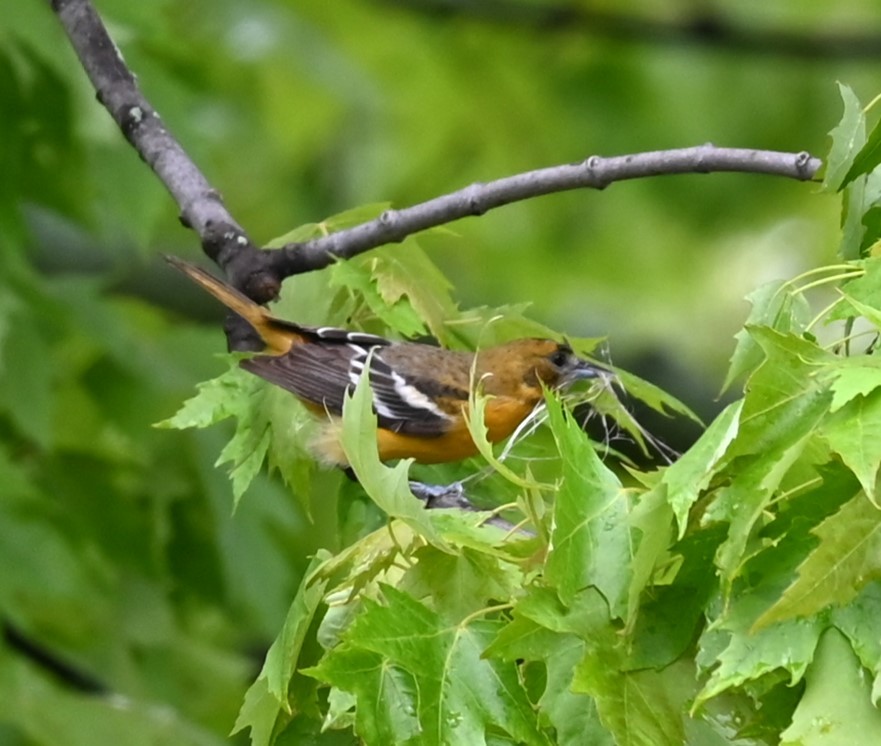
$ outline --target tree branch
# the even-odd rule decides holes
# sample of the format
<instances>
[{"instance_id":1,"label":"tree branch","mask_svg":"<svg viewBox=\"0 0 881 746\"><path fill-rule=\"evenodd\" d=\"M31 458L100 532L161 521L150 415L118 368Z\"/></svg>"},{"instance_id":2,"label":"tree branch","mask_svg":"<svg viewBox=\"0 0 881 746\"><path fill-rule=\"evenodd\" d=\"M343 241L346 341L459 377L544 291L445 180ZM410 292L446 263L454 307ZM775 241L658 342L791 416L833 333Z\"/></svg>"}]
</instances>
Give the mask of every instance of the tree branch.
<instances>
[{"instance_id":1,"label":"tree branch","mask_svg":"<svg viewBox=\"0 0 881 746\"><path fill-rule=\"evenodd\" d=\"M213 188L179 143L164 126L158 114L141 92L133 75L107 31L101 19L88 0L51 0L51 4L96 91L98 101L106 108L126 138L165 186L179 207L181 223L198 234L205 252L224 269L232 284L262 303L277 296L281 281L263 271L265 253L254 245L226 208L218 191Z\"/></svg>"},{"instance_id":2,"label":"tree branch","mask_svg":"<svg viewBox=\"0 0 881 746\"><path fill-rule=\"evenodd\" d=\"M108 110L121 131L170 192L179 207L182 223L196 231L206 253L223 269L232 284L260 303L276 297L284 277L326 267L337 258L349 258L387 243L402 241L408 235L468 216L479 215L500 206L554 192L582 188L601 189L616 181L668 174L717 172L721 171L762 173L804 180L812 179L822 163L805 152L791 153L714 147L710 145L605 158L593 156L580 163L540 169L479 184L404 209L387 211L376 220L308 242L286 245L280 250L258 249L224 206L221 197L166 128L142 92L89 0L50 0L97 93L98 99Z\"/></svg>"},{"instance_id":3,"label":"tree branch","mask_svg":"<svg viewBox=\"0 0 881 746\"><path fill-rule=\"evenodd\" d=\"M375 220L307 242L288 244L273 254L273 267L282 277L326 267L337 258L347 259L381 245L400 241L411 234L465 217L481 215L493 208L550 193L582 188L602 189L614 182L650 176L690 173L735 172L761 173L803 180L810 180L823 164L806 152L795 153L715 147L709 144L690 148L650 152L606 158L592 156L580 163L556 166L519 174L483 184L474 184L461 190L400 210L388 210Z\"/></svg>"},{"instance_id":4,"label":"tree branch","mask_svg":"<svg viewBox=\"0 0 881 746\"><path fill-rule=\"evenodd\" d=\"M385 4L442 17L465 17L481 22L512 26L529 27L544 31L580 31L590 35L640 43L678 45L688 44L748 53L786 56L801 59L856 59L881 57L881 34L858 31L804 31L778 27L740 25L718 11L700 6L690 13L678 13L672 18L636 14L566 2L543 4L528 3L521 0L482 0L478 2L463 0L381 0Z\"/></svg>"}]
</instances>

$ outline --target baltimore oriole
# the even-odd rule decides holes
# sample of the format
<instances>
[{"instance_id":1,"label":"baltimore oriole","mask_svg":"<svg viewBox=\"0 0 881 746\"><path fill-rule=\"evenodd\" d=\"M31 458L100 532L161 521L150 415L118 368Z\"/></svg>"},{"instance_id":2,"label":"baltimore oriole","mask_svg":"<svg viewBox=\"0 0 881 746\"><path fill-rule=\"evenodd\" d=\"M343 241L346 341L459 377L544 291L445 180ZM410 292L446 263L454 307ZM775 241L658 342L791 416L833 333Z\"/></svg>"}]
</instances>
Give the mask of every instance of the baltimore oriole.
<instances>
[{"instance_id":1,"label":"baltimore oriole","mask_svg":"<svg viewBox=\"0 0 881 746\"><path fill-rule=\"evenodd\" d=\"M333 420L341 415L345 395L358 382L369 359L369 380L378 421L378 449L381 460L411 457L424 464L461 460L478 452L465 423L472 381L479 381L487 400L484 417L490 443L506 439L543 399L542 385L557 389L578 380L598 377L603 369L577 357L568 344L540 338L520 339L474 353L448 350L428 344L392 341L376 335L327 327L307 327L275 317L239 291L199 267L170 256L168 261L249 323L265 343L264 353L240 362L241 367L295 394L314 413L327 416L331 427L315 443L316 456L328 463L346 466L345 457L334 435Z\"/></svg>"}]
</instances>

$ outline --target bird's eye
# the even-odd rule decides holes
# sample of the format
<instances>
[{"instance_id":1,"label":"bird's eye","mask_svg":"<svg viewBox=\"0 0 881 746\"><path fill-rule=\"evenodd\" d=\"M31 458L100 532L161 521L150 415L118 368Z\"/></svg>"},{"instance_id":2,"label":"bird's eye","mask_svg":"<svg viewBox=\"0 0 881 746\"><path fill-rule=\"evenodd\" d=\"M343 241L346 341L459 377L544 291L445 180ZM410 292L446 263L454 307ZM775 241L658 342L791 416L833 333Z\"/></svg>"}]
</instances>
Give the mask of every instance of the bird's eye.
<instances>
[{"instance_id":1,"label":"bird's eye","mask_svg":"<svg viewBox=\"0 0 881 746\"><path fill-rule=\"evenodd\" d=\"M564 367L570 358L571 352L568 348L560 347L554 352L550 358L552 364L557 367Z\"/></svg>"}]
</instances>

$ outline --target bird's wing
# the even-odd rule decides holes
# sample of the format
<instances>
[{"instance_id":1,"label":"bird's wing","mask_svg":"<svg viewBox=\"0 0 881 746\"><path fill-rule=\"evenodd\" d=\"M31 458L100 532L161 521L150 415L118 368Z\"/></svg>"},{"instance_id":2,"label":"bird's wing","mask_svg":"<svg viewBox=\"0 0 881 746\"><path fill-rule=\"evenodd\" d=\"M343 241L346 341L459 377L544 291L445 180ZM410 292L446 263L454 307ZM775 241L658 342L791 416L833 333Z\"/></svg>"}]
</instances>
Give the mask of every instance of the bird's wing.
<instances>
[{"instance_id":1,"label":"bird's wing","mask_svg":"<svg viewBox=\"0 0 881 746\"><path fill-rule=\"evenodd\" d=\"M286 354L275 356L262 355L240 362L243 368L293 393L300 398L334 415L341 415L345 395L360 380L369 359L370 363L370 379L374 410L377 414L379 426L397 432L427 437L443 435L452 418L436 404L431 379L410 375L400 371L383 359L383 351L393 344L381 337L332 329L315 329L316 342L294 345Z\"/></svg>"}]
</instances>

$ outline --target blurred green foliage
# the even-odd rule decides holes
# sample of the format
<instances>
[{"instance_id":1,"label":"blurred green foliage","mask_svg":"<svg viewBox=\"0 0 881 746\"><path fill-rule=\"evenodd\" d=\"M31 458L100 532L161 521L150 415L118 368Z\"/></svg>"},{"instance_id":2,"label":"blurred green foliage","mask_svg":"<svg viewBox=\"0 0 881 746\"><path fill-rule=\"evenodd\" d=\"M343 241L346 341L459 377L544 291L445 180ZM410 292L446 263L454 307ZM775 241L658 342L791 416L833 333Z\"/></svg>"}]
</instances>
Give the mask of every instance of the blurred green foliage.
<instances>
[{"instance_id":1,"label":"blurred green foliage","mask_svg":"<svg viewBox=\"0 0 881 746\"><path fill-rule=\"evenodd\" d=\"M0 744L224 743L246 689L283 620L308 559L319 547L337 549L365 505L355 495L338 516L339 476L315 471L296 495L262 475L233 515L230 482L213 466L226 435L216 429L184 433L152 429L204 380L224 370L222 334L192 319L220 320L220 312L155 262L159 251L197 255L196 240L179 226L174 205L101 110L47 3L0 0L0 264L0 610L7 635L0 647ZM805 59L694 46L613 40L576 28L541 30L432 14L389 0L197 0L193 2L104 0L97 4L147 95L256 241L261 241L353 206L387 200L400 207L477 181L585 157L712 142L723 145L823 152L826 133L839 118L838 78L851 84L865 101L876 90L881 61ZM703 410L702 391L716 392L747 309L740 298L765 280L790 277L831 258L838 243L838 203L807 185L756 175L674 176L616 185L605 193L556 194L456 224L458 238L436 234L423 239L463 307L531 302L533 317L576 336L610 335L614 361L660 360L644 374ZM717 13L746 25L777 24L806 32L877 28L881 9L865 0L834 4L716 2ZM288 283L306 298L320 298L323 275ZM689 2L663 9L666 17L689 14ZM90 688L114 693L111 698L93 698ZM658 13L648 1L632 12Z\"/></svg>"}]
</instances>

